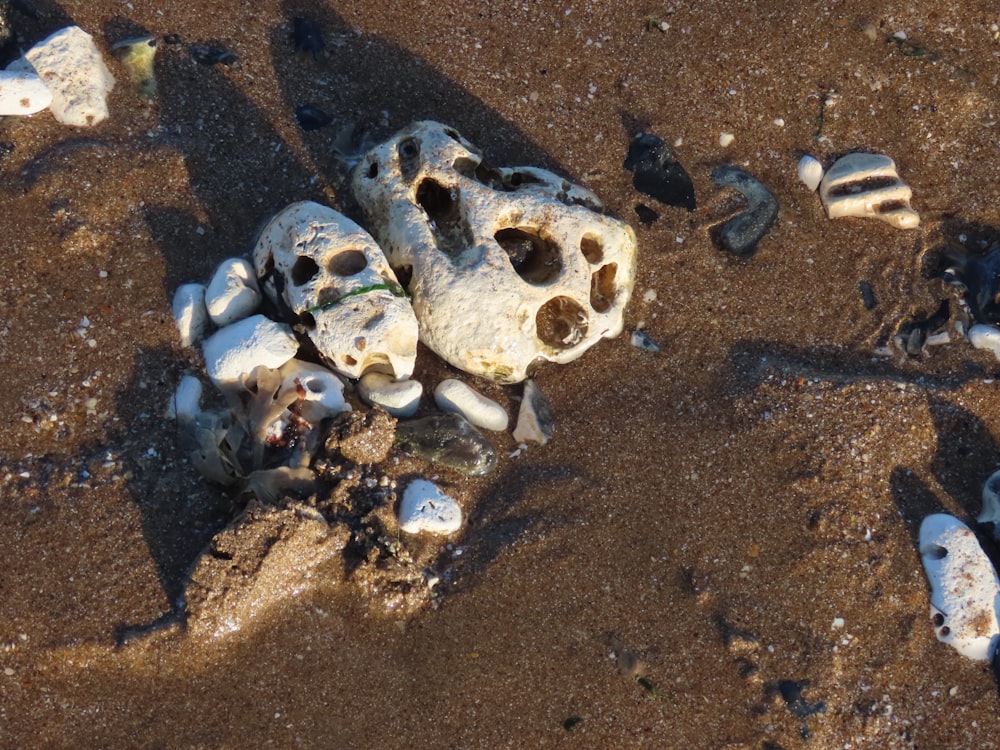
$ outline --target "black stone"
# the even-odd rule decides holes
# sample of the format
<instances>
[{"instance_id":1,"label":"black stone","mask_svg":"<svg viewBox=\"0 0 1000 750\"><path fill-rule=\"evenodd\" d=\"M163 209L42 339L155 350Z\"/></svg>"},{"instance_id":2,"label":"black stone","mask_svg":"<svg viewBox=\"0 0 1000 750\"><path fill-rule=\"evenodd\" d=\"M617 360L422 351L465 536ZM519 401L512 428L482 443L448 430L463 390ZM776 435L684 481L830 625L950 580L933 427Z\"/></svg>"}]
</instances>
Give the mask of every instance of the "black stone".
<instances>
[{"instance_id":1,"label":"black stone","mask_svg":"<svg viewBox=\"0 0 1000 750\"><path fill-rule=\"evenodd\" d=\"M772 228L778 213L778 203L774 195L755 178L742 170L731 166L720 166L713 171L711 177L717 186L735 189L744 196L749 204L747 210L712 229L712 238L717 246L740 256L750 256L756 251L758 242Z\"/></svg>"},{"instance_id":2,"label":"black stone","mask_svg":"<svg viewBox=\"0 0 1000 750\"><path fill-rule=\"evenodd\" d=\"M303 130L310 131L318 129L330 124L333 120L333 117L315 106L307 104L303 104L296 107L295 115L299 125Z\"/></svg>"},{"instance_id":3,"label":"black stone","mask_svg":"<svg viewBox=\"0 0 1000 750\"><path fill-rule=\"evenodd\" d=\"M658 136L651 134L640 134L633 140L623 165L625 169L633 172L633 185L637 190L667 205L685 208L691 212L696 208L694 189L691 178L680 163L676 160L669 146Z\"/></svg>"}]
</instances>

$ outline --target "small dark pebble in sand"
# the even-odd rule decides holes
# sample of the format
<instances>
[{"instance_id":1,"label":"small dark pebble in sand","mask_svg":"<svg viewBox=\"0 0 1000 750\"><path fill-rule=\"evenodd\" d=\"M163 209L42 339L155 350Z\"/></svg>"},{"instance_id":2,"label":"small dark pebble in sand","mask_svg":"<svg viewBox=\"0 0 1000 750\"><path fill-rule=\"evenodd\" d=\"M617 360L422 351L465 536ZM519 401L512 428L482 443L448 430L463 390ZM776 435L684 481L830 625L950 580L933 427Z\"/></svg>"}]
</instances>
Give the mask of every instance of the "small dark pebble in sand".
<instances>
[{"instance_id":1,"label":"small dark pebble in sand","mask_svg":"<svg viewBox=\"0 0 1000 750\"><path fill-rule=\"evenodd\" d=\"M739 214L712 230L712 238L717 246L740 256L750 256L756 251L758 242L772 228L778 213L778 203L774 195L755 178L742 170L731 166L722 166L713 170L711 177L716 185L736 190L744 196L749 204L747 210Z\"/></svg>"},{"instance_id":2,"label":"small dark pebble in sand","mask_svg":"<svg viewBox=\"0 0 1000 750\"><path fill-rule=\"evenodd\" d=\"M457 414L440 414L419 419L398 422L396 432L396 444L401 450L418 455L432 462L441 464L470 476L482 476L488 474L496 467L497 459L496 449L488 439L467 421Z\"/></svg>"},{"instance_id":3,"label":"small dark pebble in sand","mask_svg":"<svg viewBox=\"0 0 1000 750\"><path fill-rule=\"evenodd\" d=\"M319 26L314 22L306 18L296 17L293 21L293 40L295 53L304 55L309 53L315 61L323 52L325 47Z\"/></svg>"},{"instance_id":4,"label":"small dark pebble in sand","mask_svg":"<svg viewBox=\"0 0 1000 750\"><path fill-rule=\"evenodd\" d=\"M654 210L643 204L639 203L634 208L636 214L641 223L647 226L651 225L659 218L659 214Z\"/></svg>"},{"instance_id":5,"label":"small dark pebble in sand","mask_svg":"<svg viewBox=\"0 0 1000 750\"><path fill-rule=\"evenodd\" d=\"M296 106L295 115L298 123L303 130L308 131L316 130L330 124L333 120L333 117L320 109L314 106L307 104Z\"/></svg>"},{"instance_id":6,"label":"small dark pebble in sand","mask_svg":"<svg viewBox=\"0 0 1000 750\"><path fill-rule=\"evenodd\" d=\"M874 309L877 303L873 288L871 284L864 280L858 281L858 287L864 307L868 310Z\"/></svg>"},{"instance_id":7,"label":"small dark pebble in sand","mask_svg":"<svg viewBox=\"0 0 1000 750\"><path fill-rule=\"evenodd\" d=\"M663 140L656 135L645 133L637 136L630 146L628 153L623 165L625 169L633 172L633 184L636 189L668 205L685 208L692 212L696 207L694 188L691 178L680 163L675 159L671 150Z\"/></svg>"},{"instance_id":8,"label":"small dark pebble in sand","mask_svg":"<svg viewBox=\"0 0 1000 750\"><path fill-rule=\"evenodd\" d=\"M207 45L193 44L188 46L188 50L192 58L198 63L204 65L210 65L221 64L228 67L231 67L239 63L239 58L235 53L220 45L212 43Z\"/></svg>"}]
</instances>

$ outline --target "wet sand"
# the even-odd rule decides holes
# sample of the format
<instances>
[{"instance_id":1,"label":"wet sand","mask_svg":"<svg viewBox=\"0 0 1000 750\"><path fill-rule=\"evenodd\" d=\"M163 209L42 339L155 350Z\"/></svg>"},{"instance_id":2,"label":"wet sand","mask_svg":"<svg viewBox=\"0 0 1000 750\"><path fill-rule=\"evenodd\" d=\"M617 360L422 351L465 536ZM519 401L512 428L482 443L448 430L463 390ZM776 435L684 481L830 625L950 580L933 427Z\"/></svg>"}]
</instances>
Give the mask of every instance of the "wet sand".
<instances>
[{"instance_id":1,"label":"wet sand","mask_svg":"<svg viewBox=\"0 0 1000 750\"><path fill-rule=\"evenodd\" d=\"M1000 464L997 360L957 340L916 357L883 351L902 321L931 313L953 292L920 274L923 254L941 243L994 237L998 217L997 12L986 2L870 3L623 3L252 2L55 3L37 0L38 19L13 15L29 45L70 21L93 33L102 49L141 30L182 40L157 51L158 96L144 104L118 64L109 120L90 130L67 129L47 114L2 121L0 224L6 228L0 354L8 395L0 404L0 592L0 745L7 747L448 747L965 748L990 746L996 736L998 688L991 671L937 642L928 619L928 590L913 539L922 516L940 508L973 522L982 483ZM358 217L332 146L334 127L303 133L292 110L310 103L378 138L428 117L450 123L498 164L546 166L589 187L639 235L639 273L623 336L600 343L574 364L542 367L537 380L554 405L556 437L513 458L514 439L501 434L498 473L477 481L451 477L469 516L443 597L413 615L384 612L344 581L320 581L225 639L186 634L172 619L186 573L219 526L227 502L184 460L164 409L181 373L199 371L198 354L179 347L169 305L177 284L207 276L222 258L247 253L259 223L294 200L323 201ZM922 228L904 232L872 220L826 218L819 201L796 180L795 164L806 150L825 163L854 149L887 153L912 189ZM737 205L708 178L718 164L739 165L769 186L782 206L775 226L748 260L716 250L708 232ZM631 136L644 129L664 137L694 180L698 209L664 207L635 191L622 164ZM321 24L327 51L319 60L293 55L291 20L298 15ZM239 66L197 65L184 45L215 42L238 54ZM423 350L417 372L430 388L448 369ZM640 326L662 347L655 355L630 346L628 334ZM486 392L513 409L520 389L486 386ZM661 214L650 227L637 221L637 202ZM857 282L871 283L877 305L865 309Z\"/></svg>"}]
</instances>

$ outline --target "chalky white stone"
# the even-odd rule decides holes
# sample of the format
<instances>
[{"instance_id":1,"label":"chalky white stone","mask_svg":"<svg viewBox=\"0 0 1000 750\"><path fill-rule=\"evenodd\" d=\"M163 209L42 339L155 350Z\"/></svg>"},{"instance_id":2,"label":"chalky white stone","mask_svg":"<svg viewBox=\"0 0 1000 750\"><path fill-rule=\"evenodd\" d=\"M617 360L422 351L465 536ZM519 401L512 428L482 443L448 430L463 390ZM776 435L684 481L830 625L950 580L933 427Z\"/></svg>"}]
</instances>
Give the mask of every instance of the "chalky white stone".
<instances>
[{"instance_id":1,"label":"chalky white stone","mask_svg":"<svg viewBox=\"0 0 1000 750\"><path fill-rule=\"evenodd\" d=\"M955 517L945 514L931 514L924 519L920 527L919 547L922 560L930 585L930 614L938 640L949 644L970 660L991 661L1000 640L1000 625L997 618L997 606L1000 599L1000 582L993 566L970 529Z\"/></svg>"},{"instance_id":2,"label":"chalky white stone","mask_svg":"<svg viewBox=\"0 0 1000 750\"><path fill-rule=\"evenodd\" d=\"M258 308L261 298L253 266L243 258L231 258L221 262L205 290L205 302L208 313L213 323L217 326L222 327L253 314Z\"/></svg>"},{"instance_id":3,"label":"chalky white stone","mask_svg":"<svg viewBox=\"0 0 1000 750\"><path fill-rule=\"evenodd\" d=\"M414 534L424 532L441 535L448 535L458 530L462 523L462 512L456 501L442 492L437 486L428 480L415 479L405 488L397 513L400 528L403 532Z\"/></svg>"},{"instance_id":4,"label":"chalky white stone","mask_svg":"<svg viewBox=\"0 0 1000 750\"><path fill-rule=\"evenodd\" d=\"M487 430L498 431L506 430L508 423L508 415L501 405L482 395L460 380L446 378L436 388L434 394L436 404L444 411L457 413L466 419L469 423Z\"/></svg>"},{"instance_id":5,"label":"chalky white stone","mask_svg":"<svg viewBox=\"0 0 1000 750\"><path fill-rule=\"evenodd\" d=\"M288 390L296 390L301 400L298 409L301 417L314 425L318 424L323 419L344 411L351 411L351 407L346 402L343 394L344 384L336 374L323 366L293 358L284 364L280 369L282 381L278 399Z\"/></svg>"},{"instance_id":6,"label":"chalky white stone","mask_svg":"<svg viewBox=\"0 0 1000 750\"><path fill-rule=\"evenodd\" d=\"M990 351L1000 360L1000 329L988 324L976 324L971 326L967 334L969 341L975 349L984 349Z\"/></svg>"},{"instance_id":7,"label":"chalky white stone","mask_svg":"<svg viewBox=\"0 0 1000 750\"><path fill-rule=\"evenodd\" d=\"M435 122L419 122L364 155L355 172L352 188L393 268L413 270L410 291L423 342L449 363L463 371L504 383L520 382L540 359L564 364L577 358L601 338L616 336L622 330L624 310L633 289L636 261L635 232L625 223L597 212L601 204L591 192L540 168L495 168L486 165L477 149L451 128Z\"/></svg>"},{"instance_id":8,"label":"chalky white stone","mask_svg":"<svg viewBox=\"0 0 1000 750\"><path fill-rule=\"evenodd\" d=\"M881 154L851 153L837 160L831 167L820 184L820 198L829 218L852 217L869 217L881 220L897 228L906 229L919 227L919 215L908 205L913 191L898 177L895 162L889 157Z\"/></svg>"},{"instance_id":9,"label":"chalky white stone","mask_svg":"<svg viewBox=\"0 0 1000 750\"><path fill-rule=\"evenodd\" d=\"M824 172L822 165L819 161L810 155L806 154L799 160L797 168L797 173L800 180L809 190L815 192L823 180Z\"/></svg>"},{"instance_id":10,"label":"chalky white stone","mask_svg":"<svg viewBox=\"0 0 1000 750\"><path fill-rule=\"evenodd\" d=\"M360 398L370 405L377 405L383 408L391 415L398 418L410 418L417 412L423 391L423 385L417 380L406 380L398 381L386 374L377 372L371 372L362 376L358 384L358 391Z\"/></svg>"},{"instance_id":11,"label":"chalky white stone","mask_svg":"<svg viewBox=\"0 0 1000 750\"><path fill-rule=\"evenodd\" d=\"M70 26L56 32L30 49L25 55L26 60L53 93L49 108L56 120L61 123L74 126L85 127L96 125L108 117L107 97L114 86L115 82L91 36L77 26Z\"/></svg>"},{"instance_id":12,"label":"chalky white stone","mask_svg":"<svg viewBox=\"0 0 1000 750\"><path fill-rule=\"evenodd\" d=\"M220 329L203 342L203 351L208 375L216 385L223 389L241 385L244 379L259 365L272 369L278 369L294 356L298 348L298 343L289 326L273 321L262 315L255 315Z\"/></svg>"},{"instance_id":13,"label":"chalky white stone","mask_svg":"<svg viewBox=\"0 0 1000 750\"><path fill-rule=\"evenodd\" d=\"M305 326L307 334L328 363L339 372L355 380L369 371L386 372L401 380L412 374L418 337L416 317L382 251L371 236L354 222L332 209L313 202L297 202L280 211L263 229L254 252L254 265L264 293L276 302L279 296ZM275 276L280 276L280 289L275 283Z\"/></svg>"},{"instance_id":14,"label":"chalky white stone","mask_svg":"<svg viewBox=\"0 0 1000 750\"><path fill-rule=\"evenodd\" d=\"M6 70L0 72L0 116L15 115L28 115L36 113L48 107L52 100L52 93L38 75L30 71Z\"/></svg>"},{"instance_id":15,"label":"chalky white stone","mask_svg":"<svg viewBox=\"0 0 1000 750\"><path fill-rule=\"evenodd\" d=\"M185 347L191 346L203 337L209 322L209 318L205 303L206 289L204 285L196 283L189 283L179 286L174 295L172 302L172 314L180 336L181 345Z\"/></svg>"},{"instance_id":16,"label":"chalky white stone","mask_svg":"<svg viewBox=\"0 0 1000 750\"><path fill-rule=\"evenodd\" d=\"M201 412L201 400L203 389L201 381L192 375L184 375L181 379L174 394L171 399L168 411L169 416L175 419L181 424L193 424Z\"/></svg>"}]
</instances>

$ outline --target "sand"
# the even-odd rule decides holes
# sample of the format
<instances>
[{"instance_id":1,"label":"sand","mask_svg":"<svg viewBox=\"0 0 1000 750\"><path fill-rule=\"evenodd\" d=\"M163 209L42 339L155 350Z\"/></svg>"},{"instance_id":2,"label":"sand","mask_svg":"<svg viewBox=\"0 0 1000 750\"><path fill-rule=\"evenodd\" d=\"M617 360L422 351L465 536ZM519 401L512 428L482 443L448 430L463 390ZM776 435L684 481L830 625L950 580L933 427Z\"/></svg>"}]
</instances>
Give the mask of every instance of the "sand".
<instances>
[{"instance_id":1,"label":"sand","mask_svg":"<svg viewBox=\"0 0 1000 750\"><path fill-rule=\"evenodd\" d=\"M965 748L990 746L996 737L998 688L989 666L968 661L934 638L915 535L921 517L941 509L973 522L982 482L1000 465L997 359L958 340L910 358L887 347L901 322L933 313L954 292L921 274L922 256L939 245L994 239L998 218L997 11L987 2L682 3L498 2L118 2L29 0L38 18L13 11L14 26L28 45L70 21L94 34L118 80L107 121L92 129L66 128L46 114L0 122L0 204L6 292L0 300L0 371L10 390L0 404L0 745L7 747L443 747ZM176 426L162 414L181 374L200 371L198 354L179 347L169 308L175 287L203 278L225 257L247 253L259 224L293 200L321 200L359 218L332 142L346 124L377 139L423 117L448 122L499 164L546 166L594 190L639 236L638 278L623 337L600 343L575 363L537 372L557 422L553 441L512 458L514 439L499 434L500 467L482 480L441 474L466 507L467 526L451 543L439 597L423 606L393 610L343 576L314 577L269 608L243 597L236 632L181 626L176 605L197 556L233 515L232 500L202 481L177 446ZM906 232L869 219L828 219L794 172L804 151L825 162L856 149L893 156L923 221ZM740 205L708 177L722 163L742 167L765 183L781 203L777 222L750 259L715 248L709 231ZM693 178L698 209L666 207L636 192L622 165L631 137L643 129L664 137ZM145 103L110 54L110 44L144 30L159 37L156 98ZM318 22L327 48L318 60L292 53L292 18ZM334 115L334 126L304 133L292 113L305 102ZM240 57L236 66L196 64L189 45L220 45ZM431 386L451 371L422 350L417 373ZM654 354L631 346L628 333L641 327L662 349ZM486 386L513 413L520 389ZM637 202L661 214L650 227L637 220ZM439 553L442 541L410 540L419 554ZM858 281L870 282L877 304L866 310ZM285 564L303 560L291 534Z\"/></svg>"}]
</instances>

